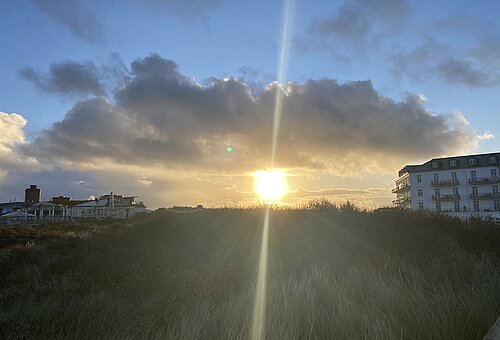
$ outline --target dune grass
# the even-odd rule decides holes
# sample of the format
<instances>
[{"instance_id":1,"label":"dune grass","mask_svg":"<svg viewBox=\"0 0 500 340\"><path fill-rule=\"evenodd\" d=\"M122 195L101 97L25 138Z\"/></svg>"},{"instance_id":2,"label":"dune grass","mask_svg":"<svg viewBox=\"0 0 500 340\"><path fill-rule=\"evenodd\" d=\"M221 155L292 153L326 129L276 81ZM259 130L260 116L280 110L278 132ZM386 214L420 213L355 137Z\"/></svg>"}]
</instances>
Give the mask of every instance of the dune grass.
<instances>
[{"instance_id":1,"label":"dune grass","mask_svg":"<svg viewBox=\"0 0 500 340\"><path fill-rule=\"evenodd\" d=\"M180 213L165 209L126 221L88 221L0 230L0 338L81 339L133 339L156 338L179 339L248 339L251 327L260 240L264 211L260 208L248 209L211 209ZM267 300L266 339L481 339L500 314L500 227L477 220L461 221L447 216L394 210L362 211L349 204L338 206L320 200L298 209L275 209L271 216Z\"/></svg>"}]
</instances>

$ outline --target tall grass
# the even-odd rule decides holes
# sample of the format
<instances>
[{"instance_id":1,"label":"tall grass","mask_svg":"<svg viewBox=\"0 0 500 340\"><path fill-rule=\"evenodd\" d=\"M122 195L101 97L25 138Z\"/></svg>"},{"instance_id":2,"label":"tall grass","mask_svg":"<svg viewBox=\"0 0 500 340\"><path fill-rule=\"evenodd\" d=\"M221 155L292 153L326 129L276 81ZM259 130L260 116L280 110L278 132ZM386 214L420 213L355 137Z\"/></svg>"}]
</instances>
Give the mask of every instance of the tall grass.
<instances>
[{"instance_id":1,"label":"tall grass","mask_svg":"<svg viewBox=\"0 0 500 340\"><path fill-rule=\"evenodd\" d=\"M251 328L263 208L249 209L208 209L187 214L164 210L126 222L109 221L93 221L0 231L0 338L83 339L131 339L156 338L179 339L247 339ZM322 200L298 209L275 209L271 217L266 337L270 339L421 339L480 339L500 314L500 263L499 250L500 232L497 226L475 220L463 221L439 215L386 210L374 212L363 211L350 204L338 206Z\"/></svg>"}]
</instances>

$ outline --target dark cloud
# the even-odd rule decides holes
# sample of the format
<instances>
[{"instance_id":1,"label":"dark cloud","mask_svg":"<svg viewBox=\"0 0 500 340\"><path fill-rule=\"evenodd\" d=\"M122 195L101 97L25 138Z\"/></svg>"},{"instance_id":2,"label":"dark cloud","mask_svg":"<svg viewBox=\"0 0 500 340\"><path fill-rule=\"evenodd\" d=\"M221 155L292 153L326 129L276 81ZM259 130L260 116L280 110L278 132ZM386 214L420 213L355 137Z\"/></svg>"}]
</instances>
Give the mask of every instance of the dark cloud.
<instances>
[{"instance_id":1,"label":"dark cloud","mask_svg":"<svg viewBox=\"0 0 500 340\"><path fill-rule=\"evenodd\" d=\"M313 30L322 37L327 38L333 38L337 41L341 41L350 45L354 45L358 47L363 47L376 31L380 31L380 27L387 27L394 28L394 25L400 25L406 21L410 13L410 8L405 0L385 0L381 1L371 0L346 0L338 9L336 13L313 24Z\"/></svg>"},{"instance_id":2,"label":"dark cloud","mask_svg":"<svg viewBox=\"0 0 500 340\"><path fill-rule=\"evenodd\" d=\"M478 68L476 68L472 62L465 60L461 60L450 57L440 62L436 67L437 73L446 81L453 84L460 84L472 87L485 87L495 85L499 83L500 79L494 79L484 71Z\"/></svg>"},{"instance_id":3,"label":"dark cloud","mask_svg":"<svg viewBox=\"0 0 500 340\"><path fill-rule=\"evenodd\" d=\"M104 30L93 14L84 6L85 2L74 0L66 0L62 1L56 0L29 0L55 21L64 26L75 36L93 44L100 44L104 42L105 38Z\"/></svg>"},{"instance_id":4,"label":"dark cloud","mask_svg":"<svg viewBox=\"0 0 500 340\"><path fill-rule=\"evenodd\" d=\"M239 173L265 167L269 162L275 93L282 90L275 83L258 95L253 95L246 84L233 78L213 79L210 84L203 86L190 77L181 74L176 63L154 54L132 62L129 76L115 91L114 104L102 98L79 102L67 114L64 119L43 132L38 139L24 147L25 153L48 162L58 161L79 164L120 164L136 166L158 166L169 169L195 169L208 172ZM408 159L423 159L474 148L477 140L473 129L461 115L437 116L428 111L419 96L409 96L401 103L380 95L369 81L348 82L342 85L331 79L308 80L302 84L290 84L283 102L282 123L276 165L289 168L320 169L345 176L368 172L392 171ZM229 154L225 150L230 144L234 151Z\"/></svg>"},{"instance_id":5,"label":"dark cloud","mask_svg":"<svg viewBox=\"0 0 500 340\"><path fill-rule=\"evenodd\" d=\"M404 76L416 81L424 81L427 79L437 78L449 84L464 86L471 88L488 87L495 86L500 83L500 74L498 70L499 63L497 58L493 57L500 51L500 44L491 43L487 44L483 43L476 47L466 50L460 50L452 47L446 44L437 42L433 40L429 40L421 45L405 53L394 54L389 57L393 72L399 76Z\"/></svg>"},{"instance_id":6,"label":"dark cloud","mask_svg":"<svg viewBox=\"0 0 500 340\"><path fill-rule=\"evenodd\" d=\"M107 94L104 82L104 74L93 62L87 61L82 62L66 61L57 64L53 64L47 74L42 74L31 68L26 68L20 71L20 77L31 82L40 90L44 92L58 95L81 96L91 95L98 96Z\"/></svg>"},{"instance_id":7,"label":"dark cloud","mask_svg":"<svg viewBox=\"0 0 500 340\"><path fill-rule=\"evenodd\" d=\"M242 82L248 85L252 91L253 95L257 95L263 92L268 84L272 82L277 76L270 74L264 74L258 71L254 68L250 66L243 66L238 69L238 73L237 79Z\"/></svg>"}]
</instances>

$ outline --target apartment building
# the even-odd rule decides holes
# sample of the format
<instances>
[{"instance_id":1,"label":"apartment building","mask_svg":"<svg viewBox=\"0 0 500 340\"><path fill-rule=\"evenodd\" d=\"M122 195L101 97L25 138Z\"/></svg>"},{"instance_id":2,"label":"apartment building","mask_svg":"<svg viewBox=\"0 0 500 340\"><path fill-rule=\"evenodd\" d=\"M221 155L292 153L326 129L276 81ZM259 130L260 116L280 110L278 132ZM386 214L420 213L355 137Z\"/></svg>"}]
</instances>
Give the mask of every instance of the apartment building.
<instances>
[{"instance_id":1,"label":"apartment building","mask_svg":"<svg viewBox=\"0 0 500 340\"><path fill-rule=\"evenodd\" d=\"M481 154L433 159L420 165L407 165L399 171L399 177L395 180L396 185L392 192L397 195L393 202L397 207L419 210L428 210L452 213L485 213L500 212L500 196L499 192L500 180L500 171L499 167L500 153Z\"/></svg>"}]
</instances>

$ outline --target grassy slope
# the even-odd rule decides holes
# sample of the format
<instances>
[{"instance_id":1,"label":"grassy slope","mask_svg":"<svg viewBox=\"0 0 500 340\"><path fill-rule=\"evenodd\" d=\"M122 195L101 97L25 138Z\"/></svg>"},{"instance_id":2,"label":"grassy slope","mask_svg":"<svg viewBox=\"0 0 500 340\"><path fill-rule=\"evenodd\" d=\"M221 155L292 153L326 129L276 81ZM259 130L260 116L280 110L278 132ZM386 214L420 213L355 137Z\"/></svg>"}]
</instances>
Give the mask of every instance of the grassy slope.
<instances>
[{"instance_id":1,"label":"grassy slope","mask_svg":"<svg viewBox=\"0 0 500 340\"><path fill-rule=\"evenodd\" d=\"M164 210L126 222L98 221L18 229L0 230L0 338L173 338L247 339L251 320L263 215L262 209L224 209L179 213ZM336 207L323 203L300 210L277 210L271 214L267 334L271 339L380 338L480 339L500 314L500 228L478 221L461 222L448 217L395 211L361 212L350 206Z\"/></svg>"}]
</instances>

